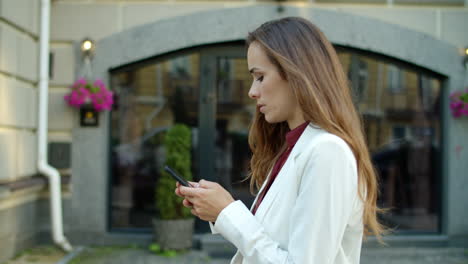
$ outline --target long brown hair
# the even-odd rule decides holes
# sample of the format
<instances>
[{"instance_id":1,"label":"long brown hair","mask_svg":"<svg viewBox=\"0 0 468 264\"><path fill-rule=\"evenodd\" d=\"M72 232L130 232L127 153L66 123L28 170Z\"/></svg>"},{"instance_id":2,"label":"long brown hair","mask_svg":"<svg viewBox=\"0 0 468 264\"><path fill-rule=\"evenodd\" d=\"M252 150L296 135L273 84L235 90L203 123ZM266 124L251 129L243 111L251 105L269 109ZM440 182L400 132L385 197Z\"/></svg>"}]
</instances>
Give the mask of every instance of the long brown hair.
<instances>
[{"instance_id":1,"label":"long brown hair","mask_svg":"<svg viewBox=\"0 0 468 264\"><path fill-rule=\"evenodd\" d=\"M359 194L364 204L363 221L366 235L375 235L380 242L384 227L378 222L377 213L381 211L377 206L378 185L377 176L371 161L368 149L364 137L361 119L357 112L353 103L348 81L335 50L332 45L318 28L306 19L295 17L290 17L266 22L247 36L247 47L254 42L260 45L270 60L277 68L281 76L287 81L295 96L306 120L341 138L349 145L357 161ZM251 161L250 183L252 188L258 188L263 184L279 153L285 145L285 135L289 130L286 122L271 124L267 123L264 116L257 110L249 132L249 144L253 154Z\"/></svg>"}]
</instances>

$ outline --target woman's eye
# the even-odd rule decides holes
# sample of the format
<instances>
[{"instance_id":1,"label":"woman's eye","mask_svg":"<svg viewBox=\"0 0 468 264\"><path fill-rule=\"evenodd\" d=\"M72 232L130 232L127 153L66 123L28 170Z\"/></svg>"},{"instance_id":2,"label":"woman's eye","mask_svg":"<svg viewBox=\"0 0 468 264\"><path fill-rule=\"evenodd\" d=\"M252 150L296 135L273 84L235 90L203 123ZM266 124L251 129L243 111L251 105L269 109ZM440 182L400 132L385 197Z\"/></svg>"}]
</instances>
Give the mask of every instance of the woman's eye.
<instances>
[{"instance_id":1,"label":"woman's eye","mask_svg":"<svg viewBox=\"0 0 468 264\"><path fill-rule=\"evenodd\" d=\"M255 80L262 82L264 77L262 76L261 76Z\"/></svg>"}]
</instances>

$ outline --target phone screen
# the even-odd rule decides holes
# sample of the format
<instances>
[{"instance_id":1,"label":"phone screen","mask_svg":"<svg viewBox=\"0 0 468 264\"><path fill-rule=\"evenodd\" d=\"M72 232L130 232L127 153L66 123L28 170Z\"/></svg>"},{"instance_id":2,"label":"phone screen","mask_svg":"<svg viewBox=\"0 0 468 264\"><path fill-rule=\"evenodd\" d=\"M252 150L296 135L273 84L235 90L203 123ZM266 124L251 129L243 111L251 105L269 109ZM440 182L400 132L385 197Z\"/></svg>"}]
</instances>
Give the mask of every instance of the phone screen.
<instances>
[{"instance_id":1,"label":"phone screen","mask_svg":"<svg viewBox=\"0 0 468 264\"><path fill-rule=\"evenodd\" d=\"M164 168L166 172L167 172L176 180L182 185L188 187L192 187L187 181L173 170L170 166L166 165Z\"/></svg>"}]
</instances>

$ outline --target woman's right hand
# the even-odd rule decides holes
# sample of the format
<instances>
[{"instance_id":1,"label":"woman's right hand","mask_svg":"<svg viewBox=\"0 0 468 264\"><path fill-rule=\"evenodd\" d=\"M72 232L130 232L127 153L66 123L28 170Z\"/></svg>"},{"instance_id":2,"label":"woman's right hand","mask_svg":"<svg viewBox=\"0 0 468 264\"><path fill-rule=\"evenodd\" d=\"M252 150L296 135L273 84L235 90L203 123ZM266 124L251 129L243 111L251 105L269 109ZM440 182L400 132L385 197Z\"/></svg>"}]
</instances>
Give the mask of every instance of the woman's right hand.
<instances>
[{"instance_id":1,"label":"woman's right hand","mask_svg":"<svg viewBox=\"0 0 468 264\"><path fill-rule=\"evenodd\" d=\"M179 187L181 186L179 182L176 182L176 186L175 193L176 195L182 198L184 198L183 202L183 206L187 208L191 209L193 208L193 204L186 199L186 197L181 194L180 191ZM190 185L195 187L196 188L200 185L196 182L189 182Z\"/></svg>"},{"instance_id":2,"label":"woman's right hand","mask_svg":"<svg viewBox=\"0 0 468 264\"><path fill-rule=\"evenodd\" d=\"M201 219L206 221L215 222L222 210L235 201L231 194L219 184L215 182L208 181L201 179L196 185L192 185L192 187L178 186L178 192L182 198L184 196L184 206L191 205L191 213Z\"/></svg>"}]
</instances>

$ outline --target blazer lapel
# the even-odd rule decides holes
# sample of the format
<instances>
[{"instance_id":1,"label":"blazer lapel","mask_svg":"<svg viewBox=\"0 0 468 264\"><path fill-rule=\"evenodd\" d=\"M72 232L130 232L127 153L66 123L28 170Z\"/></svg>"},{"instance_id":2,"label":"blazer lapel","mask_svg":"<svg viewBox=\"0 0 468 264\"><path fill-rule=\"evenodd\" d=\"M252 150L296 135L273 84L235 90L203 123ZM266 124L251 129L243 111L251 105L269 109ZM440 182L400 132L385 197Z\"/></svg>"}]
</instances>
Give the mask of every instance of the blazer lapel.
<instances>
[{"instance_id":1,"label":"blazer lapel","mask_svg":"<svg viewBox=\"0 0 468 264\"><path fill-rule=\"evenodd\" d=\"M259 197L259 195L263 190L265 188L270 176L271 176L271 171L270 171L267 177L262 185L260 189L255 197L255 198L250 208L251 213Z\"/></svg>"},{"instance_id":2,"label":"blazer lapel","mask_svg":"<svg viewBox=\"0 0 468 264\"><path fill-rule=\"evenodd\" d=\"M299 138L294 147L291 153L289 158L291 158L296 159L303 151L305 147L307 147L309 142L318 134L323 132L324 131L320 128L310 123Z\"/></svg>"},{"instance_id":3,"label":"blazer lapel","mask_svg":"<svg viewBox=\"0 0 468 264\"><path fill-rule=\"evenodd\" d=\"M282 169L280 171L275 180L266 194L263 200L256 213L256 217L262 222L279 193L281 193L282 188L283 184L288 184L286 183L288 176L289 172L295 167L294 163L295 163L294 159L288 158Z\"/></svg>"},{"instance_id":4,"label":"blazer lapel","mask_svg":"<svg viewBox=\"0 0 468 264\"><path fill-rule=\"evenodd\" d=\"M309 124L300 137L296 143L290 155L277 176L277 177L266 194L263 200L256 213L256 217L262 222L279 193L281 192L283 184L287 184L288 174L295 170L295 161L302 152L304 148L308 145L307 143L316 135L322 131L319 127L315 127L311 124ZM265 187L266 183L271 175L271 170L269 175L264 183L261 188L259 194ZM253 204L251 210L257 201L258 194Z\"/></svg>"}]
</instances>

